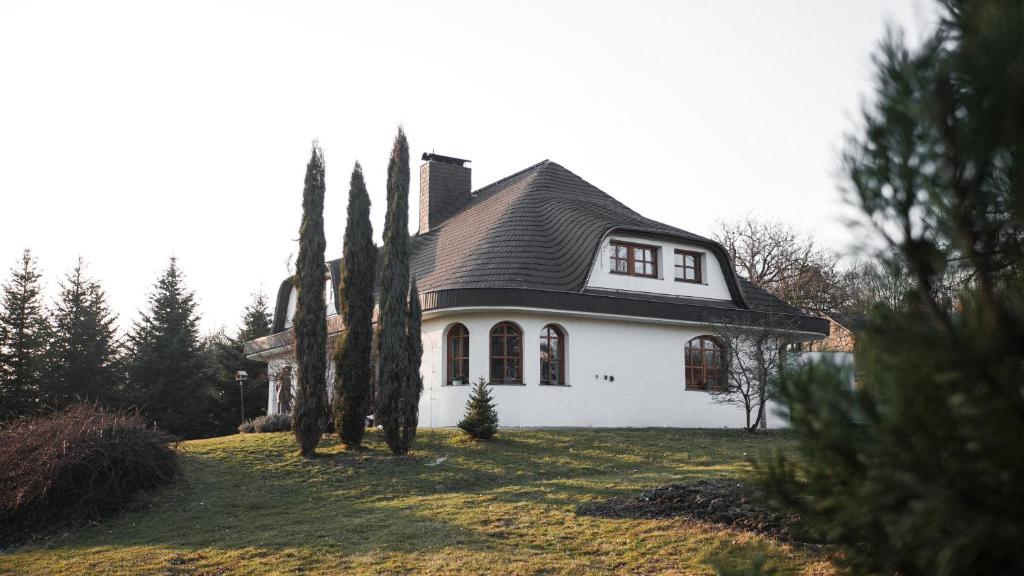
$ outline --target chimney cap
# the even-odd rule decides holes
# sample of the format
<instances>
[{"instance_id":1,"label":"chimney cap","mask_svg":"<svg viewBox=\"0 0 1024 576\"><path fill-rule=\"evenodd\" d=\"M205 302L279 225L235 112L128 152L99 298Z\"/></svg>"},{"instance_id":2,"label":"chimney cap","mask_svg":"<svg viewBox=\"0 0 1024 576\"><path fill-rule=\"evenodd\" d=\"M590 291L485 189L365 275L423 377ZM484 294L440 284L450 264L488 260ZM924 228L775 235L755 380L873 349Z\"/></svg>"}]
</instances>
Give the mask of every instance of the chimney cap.
<instances>
[{"instance_id":1,"label":"chimney cap","mask_svg":"<svg viewBox=\"0 0 1024 576\"><path fill-rule=\"evenodd\" d=\"M471 162L470 160L440 155L432 152L428 153L424 152L421 159L424 161L436 162L458 166L464 166L464 164Z\"/></svg>"}]
</instances>

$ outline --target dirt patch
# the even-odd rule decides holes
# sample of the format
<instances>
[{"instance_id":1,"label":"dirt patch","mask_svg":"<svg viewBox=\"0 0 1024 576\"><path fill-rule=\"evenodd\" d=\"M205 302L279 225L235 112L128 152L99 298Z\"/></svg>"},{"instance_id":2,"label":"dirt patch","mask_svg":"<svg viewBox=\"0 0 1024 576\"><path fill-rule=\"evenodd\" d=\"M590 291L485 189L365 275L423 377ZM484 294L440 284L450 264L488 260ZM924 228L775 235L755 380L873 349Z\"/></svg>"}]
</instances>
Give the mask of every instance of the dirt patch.
<instances>
[{"instance_id":1,"label":"dirt patch","mask_svg":"<svg viewBox=\"0 0 1024 576\"><path fill-rule=\"evenodd\" d=\"M651 489L634 496L612 498L605 501L580 504L577 508L578 515L612 518L648 519L683 517L765 535L782 541L808 543L805 535L798 529L799 517L781 513L767 506L765 495L758 488L733 480L700 480L689 484L673 484Z\"/></svg>"}]
</instances>

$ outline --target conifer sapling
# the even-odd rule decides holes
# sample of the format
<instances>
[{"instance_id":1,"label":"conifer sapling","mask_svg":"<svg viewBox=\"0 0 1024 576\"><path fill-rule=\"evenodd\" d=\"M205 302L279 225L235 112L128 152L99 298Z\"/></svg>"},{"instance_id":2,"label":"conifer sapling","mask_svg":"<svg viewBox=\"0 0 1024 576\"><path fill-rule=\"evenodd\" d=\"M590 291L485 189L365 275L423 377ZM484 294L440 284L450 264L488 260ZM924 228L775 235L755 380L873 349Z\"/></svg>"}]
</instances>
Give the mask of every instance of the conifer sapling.
<instances>
[{"instance_id":1,"label":"conifer sapling","mask_svg":"<svg viewBox=\"0 0 1024 576\"><path fill-rule=\"evenodd\" d=\"M485 440L492 438L498 429L498 415L485 378L481 377L476 383L468 401L465 417L458 423L458 427L474 438Z\"/></svg>"}]
</instances>

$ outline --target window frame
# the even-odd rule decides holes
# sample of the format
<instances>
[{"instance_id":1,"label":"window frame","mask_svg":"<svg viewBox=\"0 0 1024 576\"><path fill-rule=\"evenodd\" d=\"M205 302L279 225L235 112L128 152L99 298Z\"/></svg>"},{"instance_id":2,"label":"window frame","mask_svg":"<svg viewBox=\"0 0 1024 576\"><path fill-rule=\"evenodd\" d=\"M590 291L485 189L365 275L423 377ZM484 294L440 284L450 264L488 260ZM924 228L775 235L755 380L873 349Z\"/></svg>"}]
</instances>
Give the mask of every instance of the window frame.
<instances>
[{"instance_id":1,"label":"window frame","mask_svg":"<svg viewBox=\"0 0 1024 576\"><path fill-rule=\"evenodd\" d=\"M460 371L462 376L460 385L469 385L470 332L464 324L460 323L456 323L448 328L445 339L446 372L445 377L445 385L453 386L455 362L459 362L460 366L465 369ZM453 339L458 339L460 346L457 351L461 354L455 356L456 346L453 346Z\"/></svg>"},{"instance_id":2,"label":"window frame","mask_svg":"<svg viewBox=\"0 0 1024 576\"><path fill-rule=\"evenodd\" d=\"M551 386L568 386L565 376L566 348L566 334L564 329L556 324L547 324L541 330L540 336L541 342L540 385ZM547 372L544 368L544 353L550 354L552 340L557 340L557 357L554 362L549 359ZM553 363L557 364L557 374L550 368ZM557 379L552 383L551 378L553 373Z\"/></svg>"},{"instance_id":3,"label":"window frame","mask_svg":"<svg viewBox=\"0 0 1024 576\"><path fill-rule=\"evenodd\" d=\"M704 254L703 252L681 249L675 249L674 254L683 256L683 265L677 265L673 261L675 277L675 281L696 284L703 284L704 273L703 275ZM691 256L695 258L695 265L693 268L686 266L686 256ZM685 274L687 269L693 269L695 273L695 279L686 278ZM678 275L681 270L683 274L683 278Z\"/></svg>"},{"instance_id":4,"label":"window frame","mask_svg":"<svg viewBox=\"0 0 1024 576\"><path fill-rule=\"evenodd\" d=\"M724 347L718 338L708 335L699 335L687 341L684 347L684 389L690 391L717 392L723 390L725 385L726 371L726 360ZM716 386L709 385L708 374L709 368L706 359L706 354L709 350L718 357L718 366L710 369L717 372ZM700 364L698 365L691 361L693 355L692 350L699 351ZM704 347L706 342L713 344L713 348ZM700 379L700 386L694 381ZM698 346L693 346L693 342L698 342Z\"/></svg>"},{"instance_id":5,"label":"window frame","mask_svg":"<svg viewBox=\"0 0 1024 576\"><path fill-rule=\"evenodd\" d=\"M611 240L609 244L611 251L609 259L610 273L620 275L655 279L659 278L659 246L625 241ZM626 272L618 271L616 266L610 265L614 261L616 262L624 260L617 255L616 247L626 248ZM651 250L651 260L637 260L636 255L638 250ZM651 263L653 272L649 274L637 271L637 262L641 264Z\"/></svg>"},{"instance_id":6,"label":"window frame","mask_svg":"<svg viewBox=\"0 0 1024 576\"><path fill-rule=\"evenodd\" d=\"M489 359L488 378L490 385L524 385L523 374L523 348L523 331L518 325L510 321L501 321L492 326L488 334L488 353ZM493 378L496 359L500 359L505 367L504 373L507 373L507 365L510 360L516 360L517 368L515 377L510 379L507 376L500 381ZM519 340L519 351L517 355L509 353L509 340L511 335L517 336ZM496 356L493 352L493 339L497 336L502 338L502 355ZM499 328L504 330L499 334L495 333Z\"/></svg>"}]
</instances>

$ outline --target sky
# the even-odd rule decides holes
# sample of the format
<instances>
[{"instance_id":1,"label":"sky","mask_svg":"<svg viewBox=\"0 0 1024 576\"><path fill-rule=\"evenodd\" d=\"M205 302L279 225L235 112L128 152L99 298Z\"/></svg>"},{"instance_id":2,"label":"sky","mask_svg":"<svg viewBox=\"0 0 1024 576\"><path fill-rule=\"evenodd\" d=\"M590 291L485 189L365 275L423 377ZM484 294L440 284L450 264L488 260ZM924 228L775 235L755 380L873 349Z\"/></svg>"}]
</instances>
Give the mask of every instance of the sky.
<instances>
[{"instance_id":1,"label":"sky","mask_svg":"<svg viewBox=\"0 0 1024 576\"><path fill-rule=\"evenodd\" d=\"M159 274L174 255L199 300L203 330L235 329L252 292L263 290L273 297L297 250L304 172L314 138L324 149L327 166L326 230L328 258L340 257L349 174L356 159L362 163L373 203L372 218L378 242L384 222L386 166L397 126L406 129L413 159L410 224L416 224L418 158L425 150L472 160L474 189L547 158L557 162L644 215L695 233L711 235L717 222L747 215L790 222L832 249L850 253L864 242L842 222L849 213L839 191L838 155L872 87L871 55L888 27L901 27L911 41L921 38L934 23L934 4L923 0L549 2L316 2L312 1L34 2L3 0L0 14L0 282L28 247L39 260L51 300L59 278L83 256L90 274L102 282L125 330L137 316Z\"/></svg>"}]
</instances>

